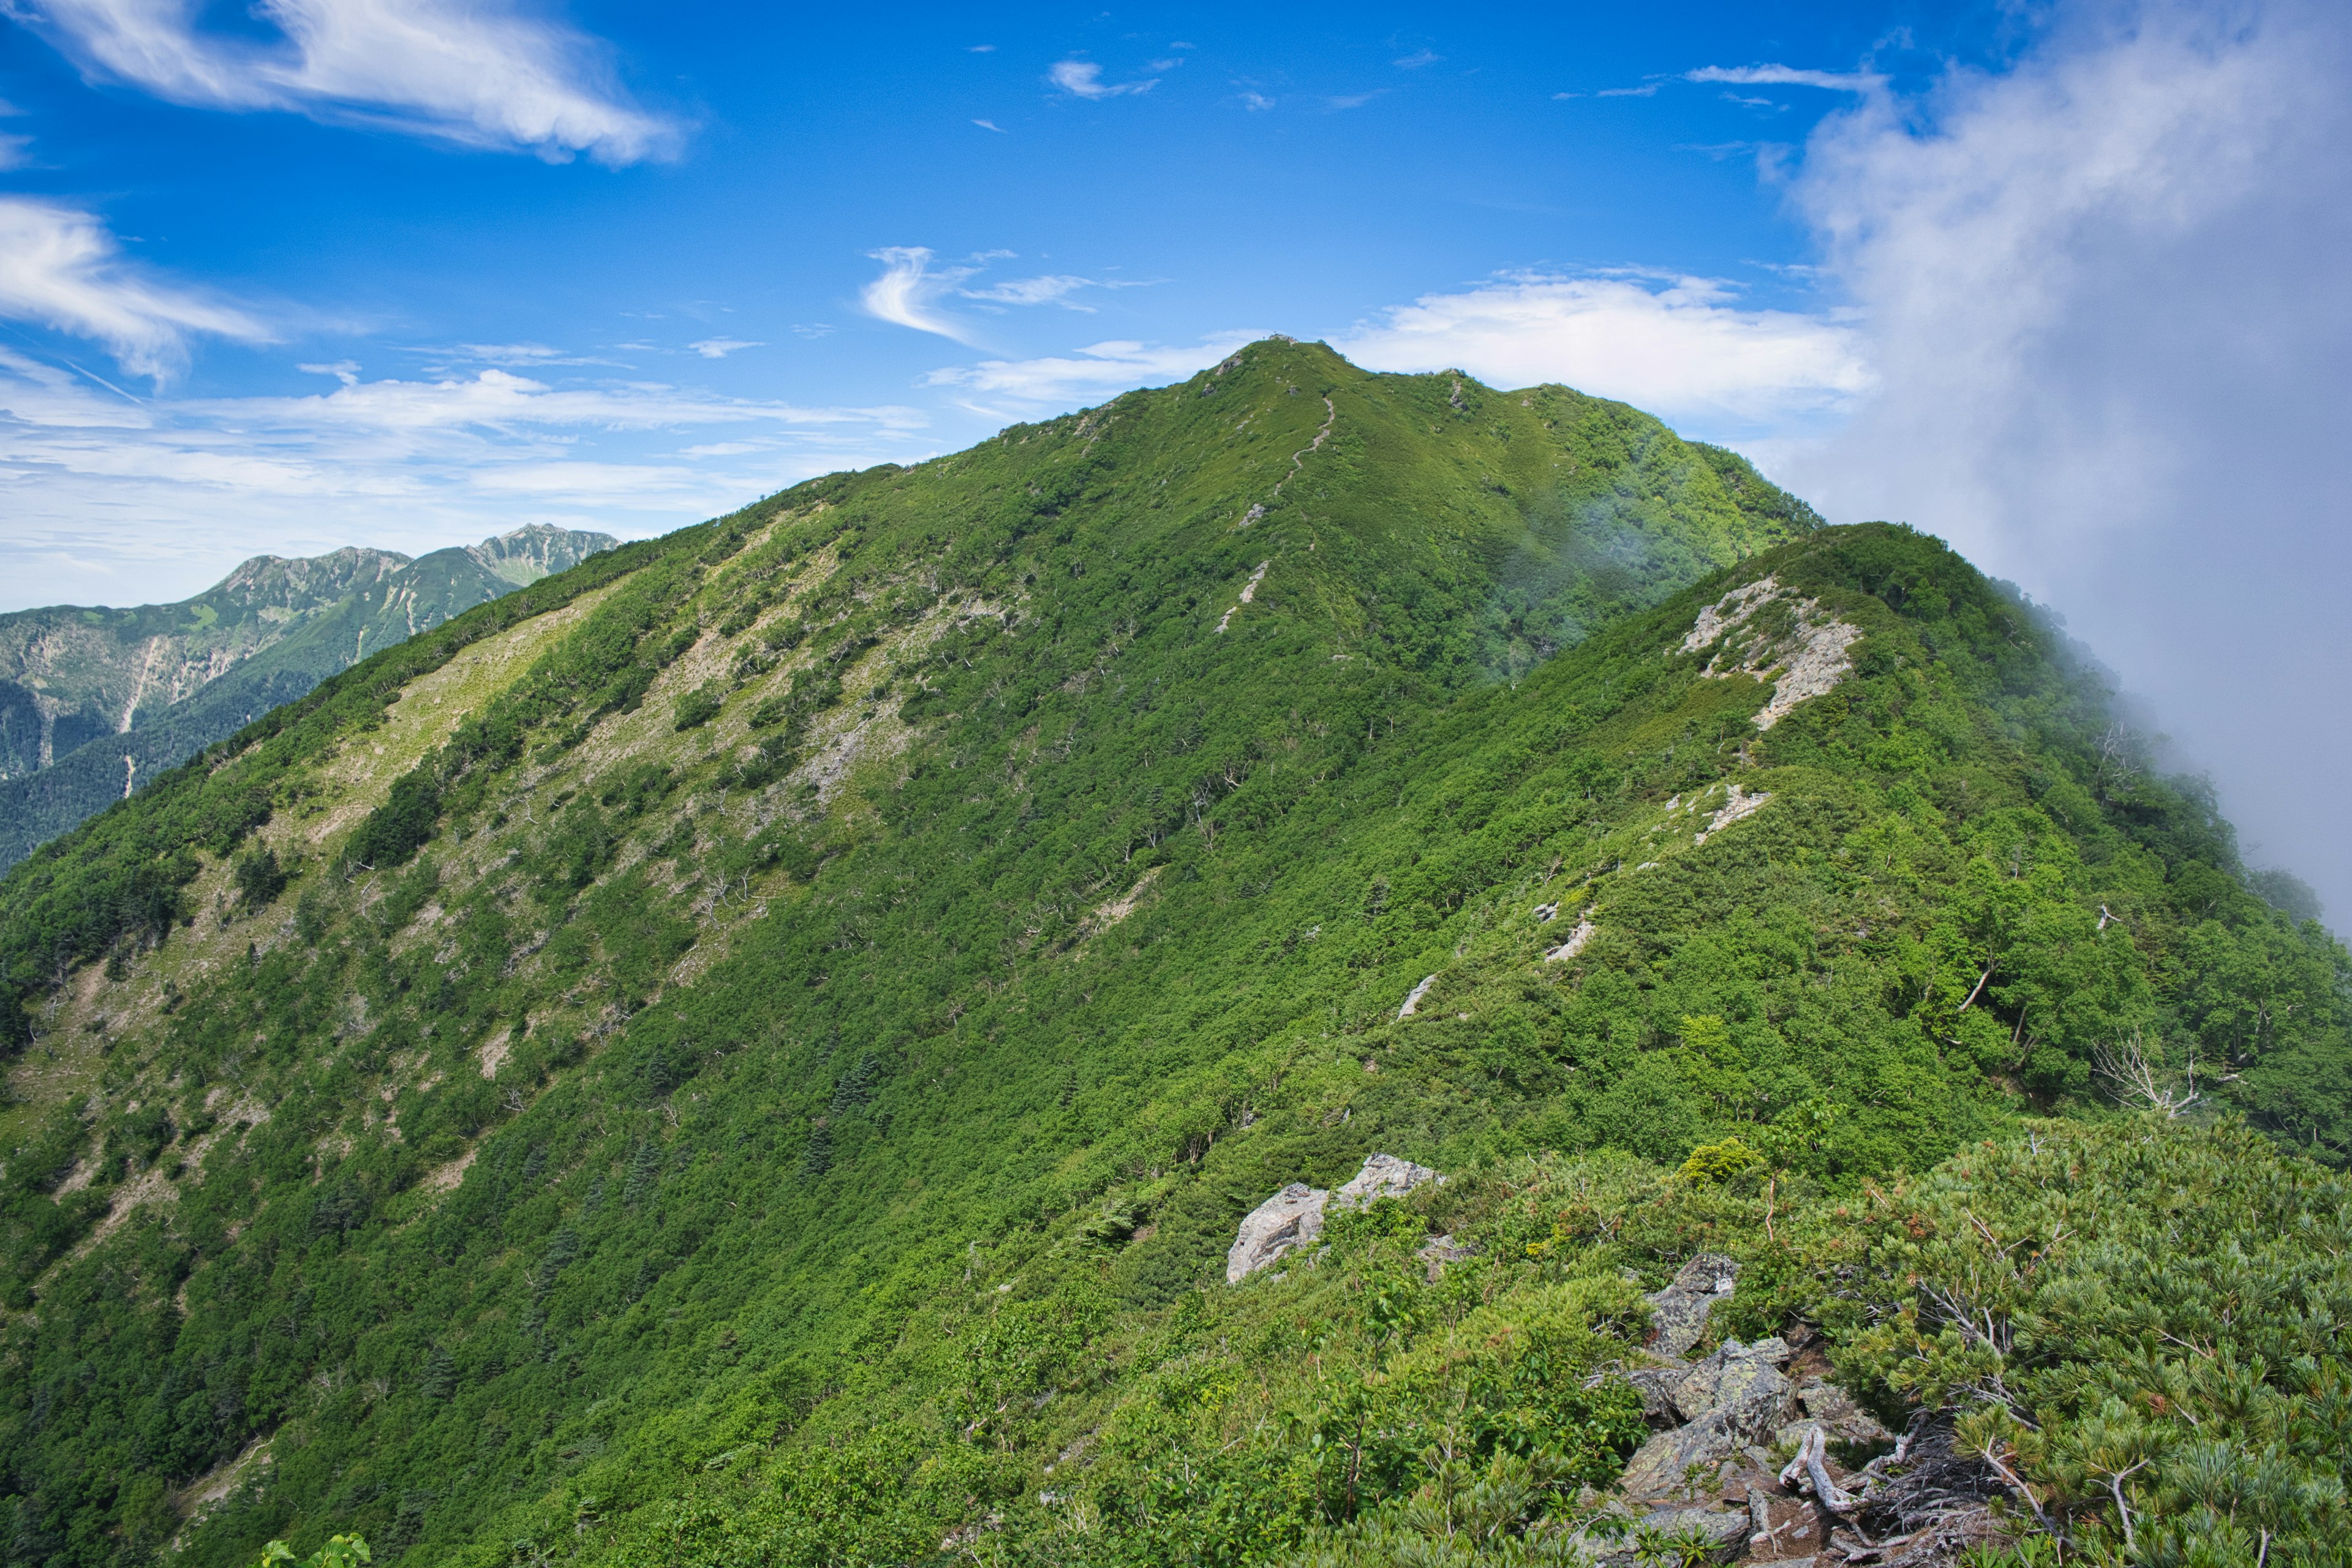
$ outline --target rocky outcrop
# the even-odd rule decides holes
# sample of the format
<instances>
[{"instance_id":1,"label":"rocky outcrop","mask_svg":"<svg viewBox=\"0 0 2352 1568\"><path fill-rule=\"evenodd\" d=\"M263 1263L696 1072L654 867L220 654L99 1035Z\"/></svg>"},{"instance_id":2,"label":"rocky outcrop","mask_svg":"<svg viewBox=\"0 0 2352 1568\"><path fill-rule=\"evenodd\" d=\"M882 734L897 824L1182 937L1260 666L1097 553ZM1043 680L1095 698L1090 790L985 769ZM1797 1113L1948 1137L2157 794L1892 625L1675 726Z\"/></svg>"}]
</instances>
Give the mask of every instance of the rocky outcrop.
<instances>
[{"instance_id":1,"label":"rocky outcrop","mask_svg":"<svg viewBox=\"0 0 2352 1568\"><path fill-rule=\"evenodd\" d=\"M1433 1170L1380 1152L1367 1157L1358 1175L1339 1188L1334 1199L1338 1207L1345 1209L1366 1207L1383 1197L1402 1197L1422 1185L1444 1179Z\"/></svg>"},{"instance_id":2,"label":"rocky outcrop","mask_svg":"<svg viewBox=\"0 0 2352 1568\"><path fill-rule=\"evenodd\" d=\"M1843 1390L1820 1377L1818 1356L1809 1369L1790 1343L1777 1336L1745 1344L1733 1338L1695 1361L1687 1355L1706 1336L1712 1310L1729 1296L1739 1271L1735 1259L1706 1254L1685 1264L1665 1289L1652 1295L1655 1363L1616 1372L1638 1392L1654 1434L1628 1463L1612 1497L1574 1540L1594 1564L1620 1568L1654 1561L1841 1563L1867 1561L1885 1568L1952 1568L1964 1550L1992 1539L1998 1528L1986 1504L1999 1489L1988 1468L1952 1449L1948 1429L1929 1425L1858 1470L1847 1470L1838 1458L1892 1445L1892 1435Z\"/></svg>"},{"instance_id":3,"label":"rocky outcrop","mask_svg":"<svg viewBox=\"0 0 2352 1568\"><path fill-rule=\"evenodd\" d=\"M1311 1244L1321 1233L1328 1192L1293 1182L1244 1217L1228 1255L1225 1278L1234 1284L1301 1247Z\"/></svg>"},{"instance_id":4,"label":"rocky outcrop","mask_svg":"<svg viewBox=\"0 0 2352 1568\"><path fill-rule=\"evenodd\" d=\"M1708 1316L1717 1300L1727 1298L1735 1287L1740 1266L1736 1260L1720 1255L1702 1254L1685 1264L1666 1288L1647 1297L1653 1310L1653 1338L1649 1348L1662 1358L1684 1357L1704 1336Z\"/></svg>"},{"instance_id":5,"label":"rocky outcrop","mask_svg":"<svg viewBox=\"0 0 2352 1568\"><path fill-rule=\"evenodd\" d=\"M1712 1481L1714 1469L1742 1456L1745 1449L1769 1441L1795 1411L1795 1385L1779 1369L1791 1358L1791 1348L1776 1337L1745 1346L1734 1340L1697 1363L1680 1368L1647 1369L1644 1409L1652 1405L1652 1388L1681 1424L1654 1435L1630 1461L1618 1487L1630 1500L1660 1501L1682 1495L1698 1470Z\"/></svg>"},{"instance_id":6,"label":"rocky outcrop","mask_svg":"<svg viewBox=\"0 0 2352 1568\"><path fill-rule=\"evenodd\" d=\"M1403 1196L1422 1185L1444 1179L1435 1171L1383 1152L1376 1152L1367 1157L1359 1173L1334 1193L1296 1182L1285 1187L1244 1217L1227 1258L1227 1283L1235 1283L1295 1250L1312 1244L1322 1232L1327 1207L1347 1210L1366 1207L1381 1198Z\"/></svg>"}]
</instances>

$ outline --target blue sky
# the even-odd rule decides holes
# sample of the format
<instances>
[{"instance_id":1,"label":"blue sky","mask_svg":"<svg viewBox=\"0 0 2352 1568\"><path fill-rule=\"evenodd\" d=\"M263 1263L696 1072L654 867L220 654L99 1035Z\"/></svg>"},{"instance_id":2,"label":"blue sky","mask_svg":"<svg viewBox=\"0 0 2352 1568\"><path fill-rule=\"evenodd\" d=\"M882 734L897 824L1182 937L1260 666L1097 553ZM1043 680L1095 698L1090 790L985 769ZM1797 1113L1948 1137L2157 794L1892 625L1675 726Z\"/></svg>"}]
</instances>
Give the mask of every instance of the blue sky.
<instances>
[{"instance_id":1,"label":"blue sky","mask_svg":"<svg viewBox=\"0 0 2352 1568\"><path fill-rule=\"evenodd\" d=\"M2337 0L2015 0L1945 4L928 9L440 0L0 0L0 606L167 600L203 587L244 556L366 543L416 552L540 521L643 535L700 519L814 473L957 449L995 428L1188 374L1258 332L1323 338L1376 368L1462 367L1498 385L1557 380L1647 406L1687 433L1736 445L1836 521L1910 520L2065 611L2184 764L2210 770L2259 859L2291 865L2352 910L2352 842L2332 801L2352 763L2352 645L2336 631L2352 542L2340 454L2352 447L2352 13Z\"/></svg>"},{"instance_id":2,"label":"blue sky","mask_svg":"<svg viewBox=\"0 0 2352 1568\"><path fill-rule=\"evenodd\" d=\"M1003 424L1195 369L1244 332L1360 339L1399 306L1536 274L1613 291L1616 309L1680 289L1702 320L1792 310L1798 386L1695 387L1617 367L1624 390L1706 435L1765 438L1850 395L1857 368L1814 321L1813 237L1757 164L1856 98L1841 78L1866 68L1921 77L2010 43L1976 7L1538 7L1466 19L1423 8L909 11L722 5L508 9L332 0L184 7L145 0L24 0L0 39L1 130L18 139L0 194L42 209L85 258L79 274L20 281L5 331L23 403L71 389L99 425L19 451L5 604L163 596L199 587L244 554L363 542L412 549L540 519L645 532L691 521L818 470L957 448ZM1692 73L1766 64L1832 73L1830 83L1690 81ZM1368 359L1448 362L1458 326L1366 350Z\"/></svg>"}]
</instances>

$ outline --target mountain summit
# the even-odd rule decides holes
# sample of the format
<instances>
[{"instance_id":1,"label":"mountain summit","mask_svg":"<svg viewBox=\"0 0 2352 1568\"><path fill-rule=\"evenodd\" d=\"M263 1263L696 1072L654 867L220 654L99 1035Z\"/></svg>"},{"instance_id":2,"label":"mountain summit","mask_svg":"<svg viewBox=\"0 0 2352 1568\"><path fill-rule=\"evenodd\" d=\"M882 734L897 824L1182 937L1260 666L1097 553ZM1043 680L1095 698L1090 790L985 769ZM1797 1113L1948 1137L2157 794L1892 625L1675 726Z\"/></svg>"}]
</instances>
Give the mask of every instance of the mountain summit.
<instances>
[{"instance_id":1,"label":"mountain summit","mask_svg":"<svg viewBox=\"0 0 2352 1568\"><path fill-rule=\"evenodd\" d=\"M180 603L123 609L59 606L0 614L0 869L129 790L367 655L618 543L612 536L534 524L476 544L436 551L419 558L352 546L313 558L254 557L205 593Z\"/></svg>"},{"instance_id":2,"label":"mountain summit","mask_svg":"<svg viewBox=\"0 0 2352 1568\"><path fill-rule=\"evenodd\" d=\"M264 1543L362 1532L381 1564L1570 1563L1903 1551L1920 1563L2055 1531L2070 1549L2323 1561L2342 1483L2352 1257L2352 957L2256 898L2209 797L2147 767L2088 665L2030 605L1905 527L1830 528L1735 457L1572 390L1362 373L1320 345L1266 341L1196 376L923 463L814 479L706 525L604 552L367 658L37 852L0 882L0 1036L9 1041L0 1551L10 1564L248 1563Z\"/></svg>"}]
</instances>

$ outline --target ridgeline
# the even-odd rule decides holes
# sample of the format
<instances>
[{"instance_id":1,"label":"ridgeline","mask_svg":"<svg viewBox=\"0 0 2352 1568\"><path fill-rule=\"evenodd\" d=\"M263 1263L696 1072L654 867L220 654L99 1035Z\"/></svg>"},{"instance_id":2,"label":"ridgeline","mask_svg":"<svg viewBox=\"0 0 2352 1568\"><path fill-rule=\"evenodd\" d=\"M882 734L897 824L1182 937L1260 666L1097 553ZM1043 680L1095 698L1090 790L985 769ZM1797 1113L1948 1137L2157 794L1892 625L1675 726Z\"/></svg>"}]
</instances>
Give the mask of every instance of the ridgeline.
<instances>
[{"instance_id":1,"label":"ridgeline","mask_svg":"<svg viewBox=\"0 0 2352 1568\"><path fill-rule=\"evenodd\" d=\"M1195 377L908 468L831 476L487 602L331 678L32 855L0 884L6 1293L0 1359L0 1563L243 1565L265 1542L363 1534L380 1564L665 1564L1669 1562L1728 1517L1733 1554L1840 1560L1901 1526L1916 1560L2180 1562L2341 1562L2352 1239L2352 959L2256 895L2208 793L2150 768L2080 649L1936 541L1888 523L1831 529L1733 456L1587 395L1360 372L1319 345L1269 340ZM1753 1509L1695 1462L1673 1507L1618 1485L1629 1458L1714 1419L1651 1363L1724 1369L1756 1342L1859 1404L1823 1473L1869 1495L1844 1512L1803 1473ZM1326 1218L1272 1266L1227 1283L1237 1224L1289 1183L1332 1190L1379 1152L1448 1175ZM1652 1340L1696 1262L1732 1280L1687 1347ZM1807 1438L1766 1424L1726 1464L1801 1462Z\"/></svg>"},{"instance_id":2,"label":"ridgeline","mask_svg":"<svg viewBox=\"0 0 2352 1568\"><path fill-rule=\"evenodd\" d=\"M253 557L208 591L180 603L121 608L56 606L0 614L0 871L133 789L363 658L442 624L455 615L569 567L619 542L610 536L534 524L472 545L438 550L414 560L396 552L349 547L316 558Z\"/></svg>"}]
</instances>

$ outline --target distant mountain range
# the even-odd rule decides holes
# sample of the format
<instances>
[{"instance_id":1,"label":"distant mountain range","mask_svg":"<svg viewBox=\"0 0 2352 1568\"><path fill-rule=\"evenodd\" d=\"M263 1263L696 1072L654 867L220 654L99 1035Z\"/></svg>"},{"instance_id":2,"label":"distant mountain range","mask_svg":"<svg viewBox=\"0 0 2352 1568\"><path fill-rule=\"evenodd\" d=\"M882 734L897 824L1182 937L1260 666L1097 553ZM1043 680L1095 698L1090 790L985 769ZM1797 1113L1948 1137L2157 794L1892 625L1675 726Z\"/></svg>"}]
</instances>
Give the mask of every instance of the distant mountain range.
<instances>
[{"instance_id":1,"label":"distant mountain range","mask_svg":"<svg viewBox=\"0 0 2352 1568\"><path fill-rule=\"evenodd\" d=\"M538 524L472 544L415 557L351 546L315 558L254 557L206 592L180 603L122 608L53 606L0 615L0 869L145 781L374 652L616 545L614 536Z\"/></svg>"}]
</instances>

